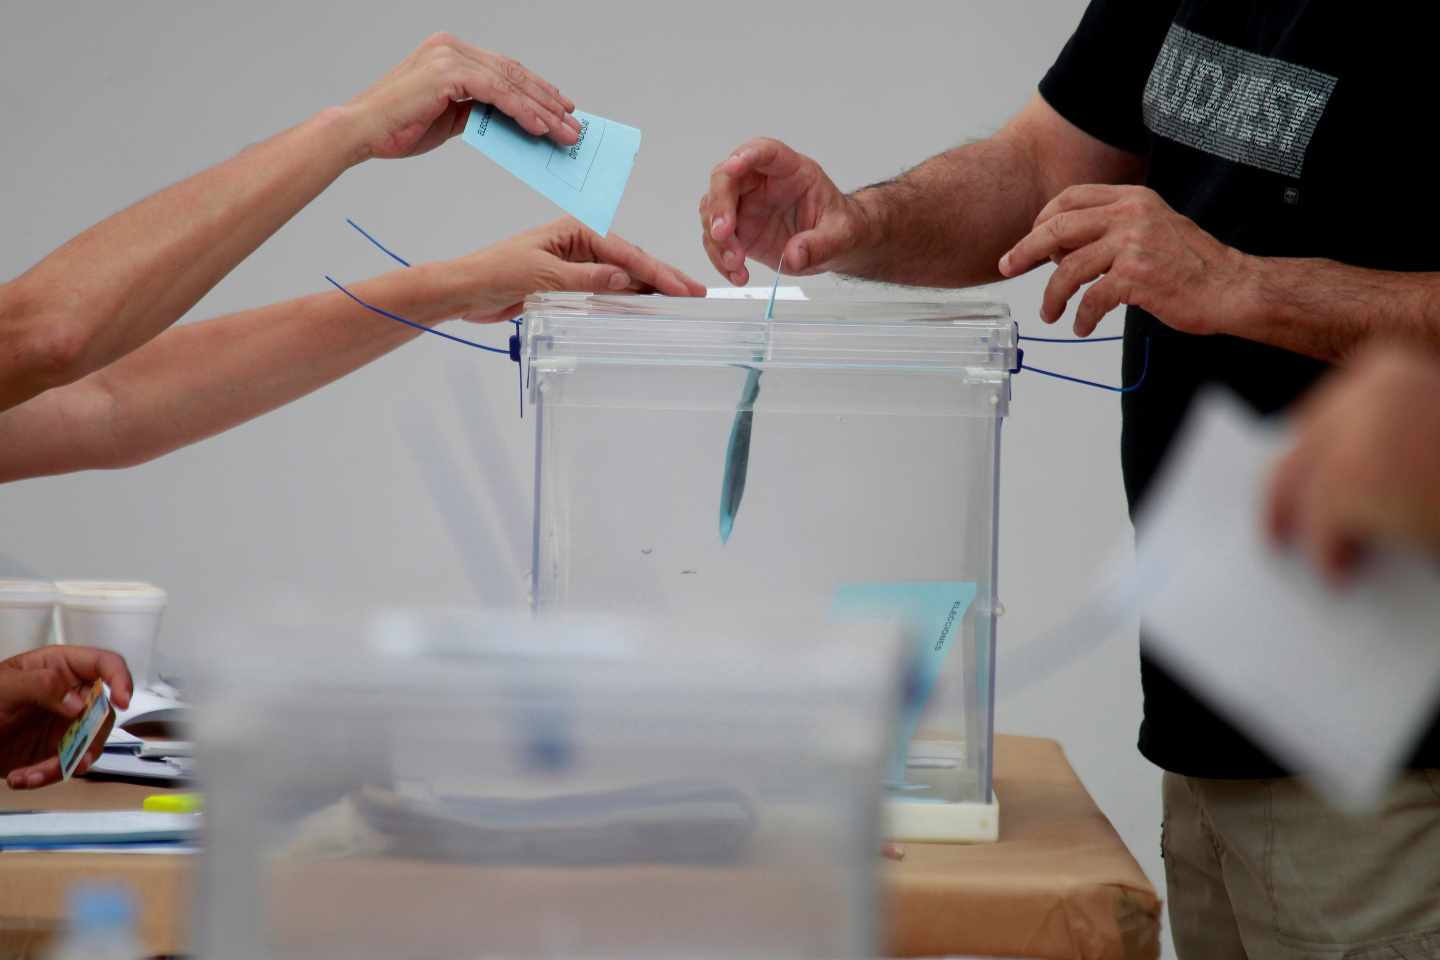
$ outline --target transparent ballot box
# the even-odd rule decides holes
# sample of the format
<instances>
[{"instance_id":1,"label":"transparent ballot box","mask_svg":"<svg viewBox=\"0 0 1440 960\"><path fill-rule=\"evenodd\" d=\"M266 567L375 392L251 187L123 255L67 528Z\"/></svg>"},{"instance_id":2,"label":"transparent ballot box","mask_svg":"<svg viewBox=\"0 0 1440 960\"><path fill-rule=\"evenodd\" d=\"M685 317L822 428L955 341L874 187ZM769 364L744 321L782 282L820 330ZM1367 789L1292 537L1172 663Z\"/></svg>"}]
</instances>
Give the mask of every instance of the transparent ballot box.
<instances>
[{"instance_id":1,"label":"transparent ballot box","mask_svg":"<svg viewBox=\"0 0 1440 960\"><path fill-rule=\"evenodd\" d=\"M992 775L996 536L1000 431L1017 362L1017 331L1004 304L973 301L924 302L778 301L767 321L765 304L740 300L563 294L536 296L526 303L526 373L537 439L533 599L536 610L660 615L700 624L753 610L827 619L834 623L885 617L906 624L913 652L894 750L886 772L888 830L898 840L985 841L999 834Z\"/></svg>"},{"instance_id":2,"label":"transparent ballot box","mask_svg":"<svg viewBox=\"0 0 1440 960\"><path fill-rule=\"evenodd\" d=\"M878 859L882 793L879 783L902 658L900 631L893 626L853 623L833 637L827 624L777 620L735 628L570 620L541 624L460 611L394 612L361 623L264 632L262 649L283 651L285 669L260 651L218 658L197 699L197 771L206 788L206 837L197 920L199 955L224 960L318 960L322 958L775 958L847 960L876 955L874 869Z\"/></svg>"}]
</instances>

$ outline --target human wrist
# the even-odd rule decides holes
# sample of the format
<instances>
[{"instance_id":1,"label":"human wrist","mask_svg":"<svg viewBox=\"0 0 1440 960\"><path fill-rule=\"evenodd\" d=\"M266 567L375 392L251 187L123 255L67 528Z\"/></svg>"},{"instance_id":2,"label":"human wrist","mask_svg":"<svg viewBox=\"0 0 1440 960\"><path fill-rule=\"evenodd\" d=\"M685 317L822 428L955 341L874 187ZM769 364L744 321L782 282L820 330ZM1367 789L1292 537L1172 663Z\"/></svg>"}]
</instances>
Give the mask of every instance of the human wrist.
<instances>
[{"instance_id":1,"label":"human wrist","mask_svg":"<svg viewBox=\"0 0 1440 960\"><path fill-rule=\"evenodd\" d=\"M440 264L427 263L394 270L350 287L351 291L364 301L381 307L421 326L431 327L460 315L463 311L460 307L461 301L452 283L448 281Z\"/></svg>"},{"instance_id":2,"label":"human wrist","mask_svg":"<svg viewBox=\"0 0 1440 960\"><path fill-rule=\"evenodd\" d=\"M437 324L463 315L469 307L471 295L461 280L464 272L459 261L439 261L419 264L400 272L406 285L405 294L415 306L415 311L420 321L429 325Z\"/></svg>"},{"instance_id":3,"label":"human wrist","mask_svg":"<svg viewBox=\"0 0 1440 960\"><path fill-rule=\"evenodd\" d=\"M346 167L353 167L371 158L373 137L366 123L362 109L352 102L344 105L325 108L311 118L308 125L324 136L328 142L335 145L341 156Z\"/></svg>"},{"instance_id":4,"label":"human wrist","mask_svg":"<svg viewBox=\"0 0 1440 960\"><path fill-rule=\"evenodd\" d=\"M1226 278L1221 301L1226 306L1216 312L1216 328L1211 332L1258 339L1257 334L1268 326L1287 323L1286 316L1290 311L1285 292L1285 280L1279 262L1274 258L1246 254L1232 247L1226 247L1223 254L1230 263L1222 275Z\"/></svg>"},{"instance_id":5,"label":"human wrist","mask_svg":"<svg viewBox=\"0 0 1440 960\"><path fill-rule=\"evenodd\" d=\"M881 191L873 186L860 189L842 198L844 213L849 225L848 234L851 239L848 250L833 259L834 269L838 272L860 276L867 275L869 262L874 251L883 246L888 216L888 209Z\"/></svg>"}]
</instances>

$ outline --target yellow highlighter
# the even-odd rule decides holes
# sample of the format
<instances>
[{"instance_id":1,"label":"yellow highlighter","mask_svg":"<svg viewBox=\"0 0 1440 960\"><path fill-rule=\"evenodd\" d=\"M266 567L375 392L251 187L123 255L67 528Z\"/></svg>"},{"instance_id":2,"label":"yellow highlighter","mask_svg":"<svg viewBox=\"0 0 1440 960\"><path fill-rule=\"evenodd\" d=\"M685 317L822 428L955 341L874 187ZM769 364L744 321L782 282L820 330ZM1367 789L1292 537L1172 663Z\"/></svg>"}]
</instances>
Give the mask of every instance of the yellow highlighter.
<instances>
[{"instance_id":1,"label":"yellow highlighter","mask_svg":"<svg viewBox=\"0 0 1440 960\"><path fill-rule=\"evenodd\" d=\"M203 800L202 795L195 793L154 794L143 801L142 809L149 812L178 813L199 813L203 807Z\"/></svg>"}]
</instances>

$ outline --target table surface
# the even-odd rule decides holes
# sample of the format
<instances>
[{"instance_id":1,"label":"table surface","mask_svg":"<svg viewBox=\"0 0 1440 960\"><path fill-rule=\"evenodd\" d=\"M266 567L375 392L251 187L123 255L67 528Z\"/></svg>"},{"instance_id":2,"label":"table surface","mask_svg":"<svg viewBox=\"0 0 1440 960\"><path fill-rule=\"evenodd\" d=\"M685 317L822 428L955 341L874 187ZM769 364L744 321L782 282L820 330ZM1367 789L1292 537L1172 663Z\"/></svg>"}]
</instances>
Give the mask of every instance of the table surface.
<instances>
[{"instance_id":1,"label":"table surface","mask_svg":"<svg viewBox=\"0 0 1440 960\"><path fill-rule=\"evenodd\" d=\"M905 844L903 860L882 866L888 952L894 956L984 956L1062 958L1157 957L1161 905L1155 890L1080 782L1055 740L1002 736L996 742L996 790L1000 803L1000 840L986 845ZM140 937L150 954L183 954L188 943L192 857L184 855L116 855L72 853L0 853L0 953L6 956L38 955L62 919L65 889L79 880L114 880L136 888L141 903ZM0 810L33 809L62 810L138 809L143 799L163 789L124 783L79 780L31 794L0 790Z\"/></svg>"}]
</instances>

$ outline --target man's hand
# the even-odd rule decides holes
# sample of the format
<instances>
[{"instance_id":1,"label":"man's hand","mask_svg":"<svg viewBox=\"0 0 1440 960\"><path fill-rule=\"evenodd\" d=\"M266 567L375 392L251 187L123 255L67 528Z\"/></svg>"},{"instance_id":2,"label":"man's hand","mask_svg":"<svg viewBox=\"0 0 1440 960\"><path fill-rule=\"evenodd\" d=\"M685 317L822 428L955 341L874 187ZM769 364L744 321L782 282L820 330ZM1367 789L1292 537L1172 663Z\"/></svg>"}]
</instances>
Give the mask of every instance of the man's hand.
<instances>
[{"instance_id":1,"label":"man's hand","mask_svg":"<svg viewBox=\"0 0 1440 960\"><path fill-rule=\"evenodd\" d=\"M708 192L701 198L699 210L704 248L715 267L737 286L748 283L747 257L776 269L783 254L785 273L793 275L811 275L842 268L844 258L859 245L868 228L858 201L842 193L814 160L802 155L777 140L762 138L744 143L712 171Z\"/></svg>"},{"instance_id":2,"label":"man's hand","mask_svg":"<svg viewBox=\"0 0 1440 960\"><path fill-rule=\"evenodd\" d=\"M123 659L113 652L67 645L50 646L23 653L0 662L0 771L11 789L35 789L58 781L61 774L58 753L61 737L84 710L83 692L98 677L110 687L112 703L123 709L129 705L132 689L132 679ZM76 771L83 774L100 754L114 721L113 711Z\"/></svg>"},{"instance_id":3,"label":"man's hand","mask_svg":"<svg viewBox=\"0 0 1440 960\"><path fill-rule=\"evenodd\" d=\"M657 292L672 296L705 296L704 286L612 233L604 238L568 217L520 234L467 257L432 267L450 291L448 298L459 306L458 314L468 321L484 323L507 321L519 314L526 296L541 291L568 291L602 293L640 293Z\"/></svg>"},{"instance_id":4,"label":"man's hand","mask_svg":"<svg viewBox=\"0 0 1440 960\"><path fill-rule=\"evenodd\" d=\"M1139 306L1172 328L1188 333L1211 334L1244 316L1255 278L1252 259L1222 243L1173 210L1151 189L1133 186L1085 185L1065 189L1040 212L1030 233L1001 258L998 269L1006 278L1021 275L1050 260L1058 264L1045 290L1040 316L1047 323L1057 322L1080 287L1100 277L1087 291L1078 306L1074 327L1076 336L1089 336L1108 312L1122 304Z\"/></svg>"},{"instance_id":5,"label":"man's hand","mask_svg":"<svg viewBox=\"0 0 1440 960\"><path fill-rule=\"evenodd\" d=\"M473 100L494 105L533 135L547 135L562 146L576 143L580 124L572 114L576 106L555 87L514 60L472 46L441 32L431 37L375 85L351 101L343 111L358 121L361 147L358 159L410 157L433 149L463 130Z\"/></svg>"},{"instance_id":6,"label":"man's hand","mask_svg":"<svg viewBox=\"0 0 1440 960\"><path fill-rule=\"evenodd\" d=\"M1298 442L1274 471L1269 500L1269 522L1273 536L1281 543L1301 543L1324 573L1339 579L1353 568L1368 546L1383 543L1417 546L1440 554L1440 358L1411 348L1385 346L1366 354L1351 367L1331 377L1307 400L1298 415Z\"/></svg>"}]
</instances>

